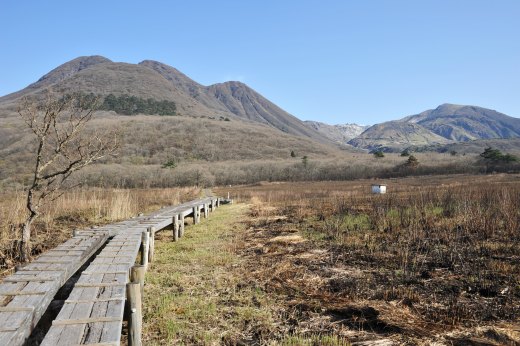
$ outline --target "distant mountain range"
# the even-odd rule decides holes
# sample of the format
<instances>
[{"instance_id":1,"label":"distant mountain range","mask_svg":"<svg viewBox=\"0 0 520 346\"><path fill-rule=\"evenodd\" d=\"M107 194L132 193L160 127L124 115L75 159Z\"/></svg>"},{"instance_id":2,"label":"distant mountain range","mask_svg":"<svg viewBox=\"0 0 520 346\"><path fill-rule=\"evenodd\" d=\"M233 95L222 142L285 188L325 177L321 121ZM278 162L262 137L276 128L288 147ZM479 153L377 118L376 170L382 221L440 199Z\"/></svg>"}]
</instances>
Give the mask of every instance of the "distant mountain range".
<instances>
[{"instance_id":1,"label":"distant mountain range","mask_svg":"<svg viewBox=\"0 0 520 346\"><path fill-rule=\"evenodd\" d=\"M114 62L102 56L89 56L74 59L54 69L29 86L19 91L0 98L0 118L4 112L13 111L20 98L24 96L38 97L48 90L63 94L73 92L92 93L101 97L111 94L116 96L129 95L144 99L175 102L177 115L215 119L227 118L242 121L246 127L250 124L261 124L271 129L263 132L271 134L277 131L298 138L304 138L330 147L340 144L344 148L371 150L399 151L405 148L440 148L460 142L474 142L498 139L520 138L520 119L511 117L493 110L474 106L443 104L434 109L400 119L370 126L363 126L355 124L331 125L316 121L302 121L279 107L243 83L233 81L206 86L199 84L173 67L151 60L146 60L136 64ZM251 139L251 150L254 150L254 135ZM259 136L261 132L255 132L255 136Z\"/></svg>"},{"instance_id":2,"label":"distant mountain range","mask_svg":"<svg viewBox=\"0 0 520 346\"><path fill-rule=\"evenodd\" d=\"M379 149L390 151L400 150L409 147L420 147L470 141L481 140L516 138L520 137L520 119L511 117L493 110L480 107L449 104L443 104L434 109L425 111L416 115L408 116L400 120L386 122L372 126L348 143L356 147L372 150Z\"/></svg>"},{"instance_id":3,"label":"distant mountain range","mask_svg":"<svg viewBox=\"0 0 520 346\"><path fill-rule=\"evenodd\" d=\"M330 125L322 122L314 121L304 121L305 125L306 125L310 128L315 130L322 134L328 138L340 144L346 144L352 139L358 136L371 126L354 124L350 124Z\"/></svg>"}]
</instances>

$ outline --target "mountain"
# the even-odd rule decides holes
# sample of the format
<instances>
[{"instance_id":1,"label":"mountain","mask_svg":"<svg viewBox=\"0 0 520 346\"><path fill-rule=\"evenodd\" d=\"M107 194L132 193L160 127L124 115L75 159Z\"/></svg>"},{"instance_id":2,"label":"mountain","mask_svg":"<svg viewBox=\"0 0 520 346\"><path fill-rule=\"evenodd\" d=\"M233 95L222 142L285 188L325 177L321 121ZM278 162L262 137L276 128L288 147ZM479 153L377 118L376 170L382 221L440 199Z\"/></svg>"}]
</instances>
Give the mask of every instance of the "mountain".
<instances>
[{"instance_id":1,"label":"mountain","mask_svg":"<svg viewBox=\"0 0 520 346\"><path fill-rule=\"evenodd\" d=\"M520 137L520 119L511 117L499 112L481 107L449 104L443 104L432 110L428 110L421 113L404 118L403 121L418 124L435 133L445 138L456 141L466 141L480 139L503 138L509 138Z\"/></svg>"},{"instance_id":2,"label":"mountain","mask_svg":"<svg viewBox=\"0 0 520 346\"><path fill-rule=\"evenodd\" d=\"M346 124L330 125L322 122L314 121L304 121L305 125L312 129L317 131L335 142L342 144L347 144L349 140L350 140L356 137L366 130L370 126L363 125L353 124Z\"/></svg>"},{"instance_id":3,"label":"mountain","mask_svg":"<svg viewBox=\"0 0 520 346\"><path fill-rule=\"evenodd\" d=\"M21 90L2 97L0 97L0 102L5 102L10 100L14 100L23 96L31 94L39 91L65 79L72 76L80 71L98 64L109 63L112 61L102 56L88 56L86 57L79 57L61 65L43 76L34 83Z\"/></svg>"},{"instance_id":4,"label":"mountain","mask_svg":"<svg viewBox=\"0 0 520 346\"><path fill-rule=\"evenodd\" d=\"M245 84L240 82L232 81L211 85L206 87L197 83L176 69L167 65L154 61L146 60L138 64L152 69L161 75L178 88L209 109L216 110L220 112L229 112L240 118L262 123L273 127L288 133L312 138L324 142L328 142L327 138L316 131L310 130L306 127L302 121L281 109Z\"/></svg>"},{"instance_id":5,"label":"mountain","mask_svg":"<svg viewBox=\"0 0 520 346\"><path fill-rule=\"evenodd\" d=\"M439 146L451 143L480 140L516 138L520 138L520 119L511 117L493 110L480 107L449 104L442 104L436 108L429 110L397 120L374 125L348 143L356 147L372 150L377 148L389 151L398 151L408 147L412 147L418 150L438 150Z\"/></svg>"},{"instance_id":6,"label":"mountain","mask_svg":"<svg viewBox=\"0 0 520 346\"><path fill-rule=\"evenodd\" d=\"M318 160L341 161L349 148L340 148L322 134L306 126L303 122L283 110L243 83L229 82L206 86L199 84L173 67L155 61L145 60L138 64L120 63L98 56L76 58L54 69L24 89L0 98L0 186L19 186L27 181L34 164L35 141L27 126L17 114L16 109L22 97L42 98L49 92L61 95L77 92L94 94L100 97L120 102L137 99L139 105L145 104L152 105L136 115L123 115L119 108L102 108L96 112L85 130L100 133L113 129L120 135L121 147L116 157L111 157L88 169L86 175L80 178L94 185L110 180L113 186L144 186L153 182L158 186L167 181L171 184L186 184L183 177L199 177L202 167L211 167L221 183L249 182L258 179L280 180L282 176L291 176L301 171L301 158L305 156L312 164ZM175 104L174 113L164 116L145 114L159 104ZM164 164L175 162L176 169L163 169Z\"/></svg>"},{"instance_id":7,"label":"mountain","mask_svg":"<svg viewBox=\"0 0 520 346\"><path fill-rule=\"evenodd\" d=\"M353 146L370 150L379 149L387 151L398 151L410 146L422 146L436 144L447 144L449 140L430 131L418 124L402 121L391 121L371 126L361 134L348 142Z\"/></svg>"},{"instance_id":8,"label":"mountain","mask_svg":"<svg viewBox=\"0 0 520 346\"><path fill-rule=\"evenodd\" d=\"M337 150L337 144L341 144L343 149L354 151L353 147L372 150L376 148L393 151L408 147L440 146L461 141L470 141L483 139L520 138L520 120L492 110L479 107L448 104L397 120L374 125L368 128L354 124L330 125L313 121L303 122L274 104L244 83L233 81L206 86L196 82L175 68L153 60L145 60L137 64L114 62L101 56L78 57L57 67L24 89L0 98L0 118L16 117L15 108L22 96L41 97L48 91L64 94L74 92L93 93L103 98L113 93L116 98L128 95L138 98L145 103L150 99L160 102L174 103L174 111L178 121L183 122L185 117L238 121L241 129L256 124L247 143L240 143L251 153L259 149L255 144L256 136L275 136L288 135L285 149L295 150L299 146L309 152L309 143L322 144L329 147L331 151ZM12 138L14 131L0 128L0 134ZM304 143L290 136L311 140ZM158 107L146 107L141 113ZM241 139L245 139L246 131L242 131ZM224 128L218 127L223 135ZM115 115L113 111L107 115ZM327 151L320 149L320 153Z\"/></svg>"},{"instance_id":9,"label":"mountain","mask_svg":"<svg viewBox=\"0 0 520 346\"><path fill-rule=\"evenodd\" d=\"M318 132L307 127L302 121L283 110L245 84L238 82L228 82L204 86L192 80L173 67L151 60L146 60L137 64L119 63L100 56L90 56L78 58L61 65L21 91L0 98L0 108L7 103L14 104L20 97L30 95L37 96L49 89L59 93L68 93L76 91L104 96L111 94L135 96L139 98L174 102L180 115L198 117L202 116L232 118L261 123L292 135L307 137L323 143L332 143L329 139Z\"/></svg>"}]
</instances>

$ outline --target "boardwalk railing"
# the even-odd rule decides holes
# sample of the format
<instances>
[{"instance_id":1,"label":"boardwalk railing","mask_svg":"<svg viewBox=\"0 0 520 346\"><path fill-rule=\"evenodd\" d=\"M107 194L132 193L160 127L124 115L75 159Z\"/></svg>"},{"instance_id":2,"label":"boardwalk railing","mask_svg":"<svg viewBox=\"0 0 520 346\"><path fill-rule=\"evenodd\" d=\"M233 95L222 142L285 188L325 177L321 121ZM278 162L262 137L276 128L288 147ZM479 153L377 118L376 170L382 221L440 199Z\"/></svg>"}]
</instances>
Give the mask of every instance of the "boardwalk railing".
<instances>
[{"instance_id":1,"label":"boardwalk railing","mask_svg":"<svg viewBox=\"0 0 520 346\"><path fill-rule=\"evenodd\" d=\"M42 341L42 345L54 346L59 345L119 345L124 316L129 321L129 345L140 345L141 311L141 298L145 272L149 262L153 260L154 252L155 233L168 227L172 228L174 241L178 240L184 233L185 218L191 216L194 223L200 222L201 215L207 215L222 203L220 198L210 197L171 207L164 208L152 214L93 229L75 231L73 237L66 242L40 256L34 261L3 280L0 284L0 345L23 345L61 287L90 259L94 258L80 276L51 327ZM140 264L135 263L139 257Z\"/></svg>"}]
</instances>

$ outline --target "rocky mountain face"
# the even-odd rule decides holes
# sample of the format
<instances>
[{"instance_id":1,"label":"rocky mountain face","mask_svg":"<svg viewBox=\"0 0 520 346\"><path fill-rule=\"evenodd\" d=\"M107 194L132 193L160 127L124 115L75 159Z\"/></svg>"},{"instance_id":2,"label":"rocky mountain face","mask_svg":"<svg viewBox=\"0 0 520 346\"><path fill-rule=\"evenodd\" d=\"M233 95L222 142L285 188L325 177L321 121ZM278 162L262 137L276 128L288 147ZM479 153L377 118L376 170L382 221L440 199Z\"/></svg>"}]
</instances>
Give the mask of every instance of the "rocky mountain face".
<instances>
[{"instance_id":1,"label":"rocky mountain face","mask_svg":"<svg viewBox=\"0 0 520 346\"><path fill-rule=\"evenodd\" d=\"M418 124L400 121L391 121L372 126L355 138L347 142L356 147L371 150L381 149L387 151L398 151L411 146L422 146L436 144L447 144L449 140L430 131Z\"/></svg>"},{"instance_id":2,"label":"rocky mountain face","mask_svg":"<svg viewBox=\"0 0 520 346\"><path fill-rule=\"evenodd\" d=\"M340 144L348 144L348 141L358 136L368 128L371 126L353 124L346 124L330 125L322 122L314 121L304 121L305 125L321 133L328 138Z\"/></svg>"},{"instance_id":3,"label":"rocky mountain face","mask_svg":"<svg viewBox=\"0 0 520 346\"><path fill-rule=\"evenodd\" d=\"M449 104L443 104L436 108L395 121L386 122L372 126L363 133L349 142L353 146L370 150L379 149L390 151L397 151L409 147L419 147L435 146L452 143L478 140L520 138L520 119L511 117L493 110L480 107Z\"/></svg>"}]
</instances>

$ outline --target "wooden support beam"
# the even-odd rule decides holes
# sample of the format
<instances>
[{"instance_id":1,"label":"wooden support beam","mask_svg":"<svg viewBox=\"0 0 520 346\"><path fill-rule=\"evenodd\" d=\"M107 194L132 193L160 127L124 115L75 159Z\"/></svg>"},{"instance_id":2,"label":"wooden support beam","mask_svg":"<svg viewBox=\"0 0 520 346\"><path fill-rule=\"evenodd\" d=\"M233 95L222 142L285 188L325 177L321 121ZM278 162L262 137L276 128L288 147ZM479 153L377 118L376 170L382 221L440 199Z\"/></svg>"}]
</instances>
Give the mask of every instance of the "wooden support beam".
<instances>
[{"instance_id":1,"label":"wooden support beam","mask_svg":"<svg viewBox=\"0 0 520 346\"><path fill-rule=\"evenodd\" d=\"M208 203L205 203L204 206L204 218L208 218L209 214L209 210Z\"/></svg>"},{"instance_id":2,"label":"wooden support beam","mask_svg":"<svg viewBox=\"0 0 520 346\"><path fill-rule=\"evenodd\" d=\"M141 265L148 266L149 254L149 247L150 235L148 231L144 231L142 234L141 251Z\"/></svg>"},{"instance_id":3,"label":"wooden support beam","mask_svg":"<svg viewBox=\"0 0 520 346\"><path fill-rule=\"evenodd\" d=\"M173 241L178 241L179 237L179 219L180 219L178 214L177 214L173 216L172 224L173 222Z\"/></svg>"},{"instance_id":4,"label":"wooden support beam","mask_svg":"<svg viewBox=\"0 0 520 346\"><path fill-rule=\"evenodd\" d=\"M142 344L141 336L142 328L142 306L140 284L135 282L126 284L127 299L128 319L128 346L141 346Z\"/></svg>"},{"instance_id":5,"label":"wooden support beam","mask_svg":"<svg viewBox=\"0 0 520 346\"><path fill-rule=\"evenodd\" d=\"M193 213L192 211L193 217L193 224L197 224L199 222L198 217L199 210L197 209L199 209L198 205L193 207Z\"/></svg>"},{"instance_id":6,"label":"wooden support beam","mask_svg":"<svg viewBox=\"0 0 520 346\"><path fill-rule=\"evenodd\" d=\"M179 238L182 238L184 234L185 223L184 216L180 215L178 216L180 217L179 224Z\"/></svg>"},{"instance_id":7,"label":"wooden support beam","mask_svg":"<svg viewBox=\"0 0 520 346\"><path fill-rule=\"evenodd\" d=\"M144 285L146 269L145 266L141 265L136 265L132 267L131 266L130 275L130 282L136 282L140 284L141 294L141 296L144 296Z\"/></svg>"},{"instance_id":8,"label":"wooden support beam","mask_svg":"<svg viewBox=\"0 0 520 346\"><path fill-rule=\"evenodd\" d=\"M155 250L155 238L156 228L152 226L148 228L148 231L150 235L149 250L149 262L153 262L154 258Z\"/></svg>"}]
</instances>

